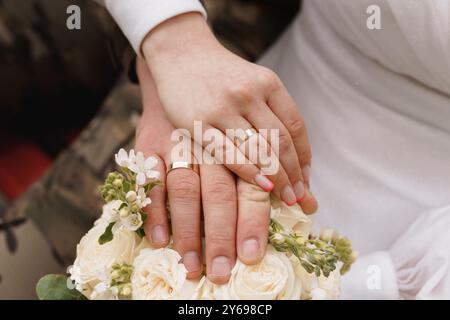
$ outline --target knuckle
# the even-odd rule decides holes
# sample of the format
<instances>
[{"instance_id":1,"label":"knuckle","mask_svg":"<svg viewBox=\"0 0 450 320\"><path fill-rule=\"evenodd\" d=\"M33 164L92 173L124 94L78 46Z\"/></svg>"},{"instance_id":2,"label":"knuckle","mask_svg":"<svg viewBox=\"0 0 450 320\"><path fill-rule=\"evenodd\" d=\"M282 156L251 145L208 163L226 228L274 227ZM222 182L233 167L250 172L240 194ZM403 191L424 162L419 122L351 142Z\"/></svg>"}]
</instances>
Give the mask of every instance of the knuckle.
<instances>
[{"instance_id":1,"label":"knuckle","mask_svg":"<svg viewBox=\"0 0 450 320\"><path fill-rule=\"evenodd\" d=\"M279 137L279 154L281 155L291 151L291 140L289 134L283 133L285 132L280 132Z\"/></svg>"},{"instance_id":2,"label":"knuckle","mask_svg":"<svg viewBox=\"0 0 450 320\"><path fill-rule=\"evenodd\" d=\"M303 166L304 165L310 164L312 160L312 155L311 150L310 148L306 148L306 150L303 150L299 157L300 164Z\"/></svg>"},{"instance_id":3,"label":"knuckle","mask_svg":"<svg viewBox=\"0 0 450 320\"><path fill-rule=\"evenodd\" d=\"M196 241L197 239L197 234L194 229L196 228L184 228L180 230L177 230L175 233L176 238L179 242L184 243L190 241Z\"/></svg>"},{"instance_id":4,"label":"knuckle","mask_svg":"<svg viewBox=\"0 0 450 320\"><path fill-rule=\"evenodd\" d=\"M249 164L237 163L233 163L235 164L230 164L230 165L232 168L239 176L244 177L242 176L247 176L247 173L250 173L250 169L251 165Z\"/></svg>"},{"instance_id":5,"label":"knuckle","mask_svg":"<svg viewBox=\"0 0 450 320\"><path fill-rule=\"evenodd\" d=\"M226 179L217 179L208 186L208 194L206 200L209 204L216 204L221 205L234 204L236 197L236 192L235 194L234 184Z\"/></svg>"},{"instance_id":6,"label":"knuckle","mask_svg":"<svg viewBox=\"0 0 450 320\"><path fill-rule=\"evenodd\" d=\"M240 103L244 103L247 104L253 101L254 100L254 96L253 91L250 84L243 83L242 84L238 84L233 86L228 89L228 96L232 99Z\"/></svg>"},{"instance_id":7,"label":"knuckle","mask_svg":"<svg viewBox=\"0 0 450 320\"><path fill-rule=\"evenodd\" d=\"M222 247L232 246L234 241L233 238L234 233L230 230L226 228L220 228L222 229L218 229L210 230L208 233L208 244L210 244Z\"/></svg>"},{"instance_id":8,"label":"knuckle","mask_svg":"<svg viewBox=\"0 0 450 320\"><path fill-rule=\"evenodd\" d=\"M241 180L238 185L238 191L239 197L241 201L246 201L258 203L265 203L269 201L270 201L270 194L261 189L260 187L250 183Z\"/></svg>"},{"instance_id":9,"label":"knuckle","mask_svg":"<svg viewBox=\"0 0 450 320\"><path fill-rule=\"evenodd\" d=\"M189 175L182 173L177 176L175 183L169 184L169 193L175 197L181 199L191 200L195 200L199 198L200 193L200 189L199 182L196 176ZM176 170L181 171L182 170Z\"/></svg>"},{"instance_id":10,"label":"knuckle","mask_svg":"<svg viewBox=\"0 0 450 320\"><path fill-rule=\"evenodd\" d=\"M215 120L228 116L230 113L230 105L227 105L223 103L218 103L215 107L211 109L209 116L205 117L211 122L213 122Z\"/></svg>"},{"instance_id":11,"label":"knuckle","mask_svg":"<svg viewBox=\"0 0 450 320\"><path fill-rule=\"evenodd\" d=\"M288 129L291 134L292 137L297 138L305 134L306 132L306 126L303 120L297 119L293 120L288 121L287 125Z\"/></svg>"},{"instance_id":12,"label":"knuckle","mask_svg":"<svg viewBox=\"0 0 450 320\"><path fill-rule=\"evenodd\" d=\"M278 87L281 81L280 80L277 74L273 71L267 68L263 68L261 73L260 71L259 76L259 80L261 84L267 87L274 88Z\"/></svg>"}]
</instances>

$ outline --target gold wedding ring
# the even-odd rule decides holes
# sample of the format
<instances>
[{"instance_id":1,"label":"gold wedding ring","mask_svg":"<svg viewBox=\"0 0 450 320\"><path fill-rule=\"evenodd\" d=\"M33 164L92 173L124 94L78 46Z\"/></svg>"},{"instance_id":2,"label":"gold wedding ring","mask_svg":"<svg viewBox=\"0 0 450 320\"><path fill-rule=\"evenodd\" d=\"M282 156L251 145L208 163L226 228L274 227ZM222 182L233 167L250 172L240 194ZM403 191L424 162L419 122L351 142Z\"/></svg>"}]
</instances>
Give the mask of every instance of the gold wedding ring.
<instances>
[{"instance_id":1,"label":"gold wedding ring","mask_svg":"<svg viewBox=\"0 0 450 320\"><path fill-rule=\"evenodd\" d=\"M168 171L167 169L167 174L172 171L178 169L189 169L194 170L194 166L193 164L186 161L176 161L172 163L169 166Z\"/></svg>"},{"instance_id":2,"label":"gold wedding ring","mask_svg":"<svg viewBox=\"0 0 450 320\"><path fill-rule=\"evenodd\" d=\"M245 130L244 131L245 136L244 138L238 137L236 135L235 140L235 144L239 149L239 147L253 136L259 133L254 128L250 128Z\"/></svg>"}]
</instances>

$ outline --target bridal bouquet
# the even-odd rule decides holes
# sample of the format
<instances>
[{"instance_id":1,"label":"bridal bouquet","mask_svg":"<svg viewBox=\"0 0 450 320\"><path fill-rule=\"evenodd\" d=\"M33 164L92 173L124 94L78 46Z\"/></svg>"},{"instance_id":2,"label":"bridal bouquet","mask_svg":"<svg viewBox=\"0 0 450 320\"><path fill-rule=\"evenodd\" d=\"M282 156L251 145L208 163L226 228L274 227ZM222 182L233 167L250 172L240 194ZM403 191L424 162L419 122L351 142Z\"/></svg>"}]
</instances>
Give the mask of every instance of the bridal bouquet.
<instances>
[{"instance_id":1,"label":"bridal bouquet","mask_svg":"<svg viewBox=\"0 0 450 320\"><path fill-rule=\"evenodd\" d=\"M182 263L180 255L171 247L156 249L146 240L143 225L147 216L143 209L151 203L151 199L147 196L151 189L158 185L159 172L153 170L158 161L153 157L145 159L143 153L132 150L128 153L122 148L115 158L120 170L109 174L100 192L106 203L101 216L78 244L76 261L69 269L69 277L58 275L47 275L40 280L37 286L37 294L40 299L110 299L114 300L129 299L137 300L148 299L192 299L196 300L211 299L292 300L315 299L336 299L340 292L340 277L349 270L356 257L347 238L338 236L336 232L330 229L322 230L318 237L311 233L311 220L301 210L299 206L289 207L275 198L271 198L271 217L268 247L264 258L258 265L246 265L238 260L232 270L230 281L223 285L215 285L204 276L196 281L186 279L187 271Z\"/></svg>"}]
</instances>

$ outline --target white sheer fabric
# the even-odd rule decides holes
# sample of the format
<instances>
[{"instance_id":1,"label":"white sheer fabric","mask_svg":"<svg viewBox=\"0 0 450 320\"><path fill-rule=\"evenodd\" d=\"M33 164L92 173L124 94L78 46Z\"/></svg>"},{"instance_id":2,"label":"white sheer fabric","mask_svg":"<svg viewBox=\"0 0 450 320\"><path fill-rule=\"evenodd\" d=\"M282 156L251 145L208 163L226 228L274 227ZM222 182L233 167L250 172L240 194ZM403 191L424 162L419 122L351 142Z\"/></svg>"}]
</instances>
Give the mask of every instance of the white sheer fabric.
<instances>
[{"instance_id":1,"label":"white sheer fabric","mask_svg":"<svg viewBox=\"0 0 450 320\"><path fill-rule=\"evenodd\" d=\"M319 200L320 208L316 219L319 225L336 227L352 239L361 256L352 271L344 279L343 298L407 299L450 298L450 142L450 0L305 0L302 14L260 62L278 73L301 108L309 130L313 150L312 187ZM370 30L366 27L367 7L374 4L381 8L382 30ZM379 286L371 286L373 265L381 277Z\"/></svg>"}]
</instances>

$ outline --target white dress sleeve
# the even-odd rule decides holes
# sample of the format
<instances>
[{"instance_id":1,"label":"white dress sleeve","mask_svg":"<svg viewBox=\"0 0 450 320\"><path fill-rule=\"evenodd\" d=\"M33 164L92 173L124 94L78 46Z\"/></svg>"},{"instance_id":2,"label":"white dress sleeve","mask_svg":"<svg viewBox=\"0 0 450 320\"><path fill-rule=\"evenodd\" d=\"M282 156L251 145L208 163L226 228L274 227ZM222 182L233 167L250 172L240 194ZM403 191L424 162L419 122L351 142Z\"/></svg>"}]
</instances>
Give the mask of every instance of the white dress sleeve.
<instances>
[{"instance_id":1,"label":"white dress sleeve","mask_svg":"<svg viewBox=\"0 0 450 320\"><path fill-rule=\"evenodd\" d=\"M141 44L144 38L151 30L164 21L180 14L190 12L200 12L206 19L206 12L201 3L197 0L94 0L106 7L132 45L136 53L140 54L140 50Z\"/></svg>"},{"instance_id":2,"label":"white dress sleeve","mask_svg":"<svg viewBox=\"0 0 450 320\"><path fill-rule=\"evenodd\" d=\"M421 215L396 241L389 250L377 252L360 257L347 275L343 277L342 290L342 299L450 299L450 205Z\"/></svg>"}]
</instances>

